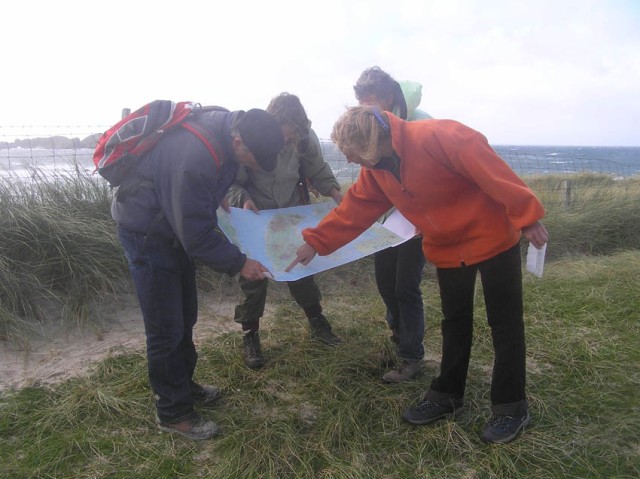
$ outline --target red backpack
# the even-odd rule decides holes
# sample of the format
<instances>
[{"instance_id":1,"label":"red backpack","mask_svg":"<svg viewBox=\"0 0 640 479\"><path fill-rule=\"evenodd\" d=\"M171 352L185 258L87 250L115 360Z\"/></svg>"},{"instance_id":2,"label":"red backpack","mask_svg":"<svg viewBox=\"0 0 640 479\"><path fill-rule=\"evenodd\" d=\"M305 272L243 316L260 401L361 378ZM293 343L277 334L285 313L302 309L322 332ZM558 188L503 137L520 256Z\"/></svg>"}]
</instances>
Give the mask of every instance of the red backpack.
<instances>
[{"instance_id":1,"label":"red backpack","mask_svg":"<svg viewBox=\"0 0 640 479\"><path fill-rule=\"evenodd\" d=\"M195 120L198 113L205 110L229 111L221 107L210 107L202 108L199 103L189 102L175 102L163 100L156 100L145 105L128 115L105 132L98 141L93 157L93 161L97 172L107 180L112 187L119 186L128 174L136 160L154 147L166 132L178 126L185 128L198 137L203 142L220 170L220 161L213 146L214 141L208 130L199 125Z\"/></svg>"}]
</instances>

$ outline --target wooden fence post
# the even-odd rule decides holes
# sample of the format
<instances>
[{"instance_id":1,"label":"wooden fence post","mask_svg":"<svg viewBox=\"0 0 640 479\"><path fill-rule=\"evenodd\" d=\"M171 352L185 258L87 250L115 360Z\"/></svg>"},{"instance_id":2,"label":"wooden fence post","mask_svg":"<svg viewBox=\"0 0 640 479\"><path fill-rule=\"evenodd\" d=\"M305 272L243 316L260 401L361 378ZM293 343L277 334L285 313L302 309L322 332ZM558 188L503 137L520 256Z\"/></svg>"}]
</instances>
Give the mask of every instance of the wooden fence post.
<instances>
[{"instance_id":1,"label":"wooden fence post","mask_svg":"<svg viewBox=\"0 0 640 479\"><path fill-rule=\"evenodd\" d=\"M569 207L571 203L571 180L567 179L568 180L563 180L561 183L561 189L563 193L564 199L563 204L565 208Z\"/></svg>"}]
</instances>

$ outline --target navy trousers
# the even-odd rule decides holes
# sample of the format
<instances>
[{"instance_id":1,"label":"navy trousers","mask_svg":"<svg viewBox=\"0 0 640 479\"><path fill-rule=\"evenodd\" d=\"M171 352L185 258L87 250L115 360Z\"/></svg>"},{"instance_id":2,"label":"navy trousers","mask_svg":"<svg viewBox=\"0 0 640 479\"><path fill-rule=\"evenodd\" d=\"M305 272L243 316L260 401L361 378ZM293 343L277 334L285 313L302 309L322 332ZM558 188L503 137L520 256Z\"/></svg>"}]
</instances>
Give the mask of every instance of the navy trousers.
<instances>
[{"instance_id":1,"label":"navy trousers","mask_svg":"<svg viewBox=\"0 0 640 479\"><path fill-rule=\"evenodd\" d=\"M124 249L136 290L145 326L149 380L154 393L157 412L160 419L167 421L176 421L193 412L192 380L197 360L197 354L193 340L193 328L197 319L198 307L195 264L188 257L182 247L171 240L149 236L119 228L118 233Z\"/></svg>"}]
</instances>

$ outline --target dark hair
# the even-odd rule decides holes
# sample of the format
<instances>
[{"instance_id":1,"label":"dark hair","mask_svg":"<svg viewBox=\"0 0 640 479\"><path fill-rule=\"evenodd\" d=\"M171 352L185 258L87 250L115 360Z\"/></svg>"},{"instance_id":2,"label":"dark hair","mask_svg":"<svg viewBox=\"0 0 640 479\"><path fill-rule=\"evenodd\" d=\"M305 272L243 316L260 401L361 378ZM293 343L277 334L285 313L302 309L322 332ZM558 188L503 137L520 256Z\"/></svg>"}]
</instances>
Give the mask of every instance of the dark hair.
<instances>
[{"instance_id":1,"label":"dark hair","mask_svg":"<svg viewBox=\"0 0 640 479\"><path fill-rule=\"evenodd\" d=\"M306 153L309 148L309 135L310 123L305 110L298 96L287 92L283 92L272 99L266 109L281 125L289 123L298 131L299 137L299 141L297 146L300 153Z\"/></svg>"},{"instance_id":2,"label":"dark hair","mask_svg":"<svg viewBox=\"0 0 640 479\"><path fill-rule=\"evenodd\" d=\"M374 66L363 71L353 88L357 99L360 100L368 96L373 95L379 99L386 98L392 98L391 110L398 108L401 119L407 119L407 106L400 84L378 66Z\"/></svg>"}]
</instances>

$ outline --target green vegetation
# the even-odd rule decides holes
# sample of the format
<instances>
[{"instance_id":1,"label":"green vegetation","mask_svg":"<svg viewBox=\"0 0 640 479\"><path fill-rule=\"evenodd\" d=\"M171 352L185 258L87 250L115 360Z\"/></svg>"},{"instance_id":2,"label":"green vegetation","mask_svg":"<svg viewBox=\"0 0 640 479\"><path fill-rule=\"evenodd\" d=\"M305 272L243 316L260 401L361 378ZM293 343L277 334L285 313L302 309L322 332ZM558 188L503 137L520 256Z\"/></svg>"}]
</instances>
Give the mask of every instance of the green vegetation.
<instances>
[{"instance_id":1,"label":"green vegetation","mask_svg":"<svg viewBox=\"0 0 640 479\"><path fill-rule=\"evenodd\" d=\"M68 324L81 324L99 316L100 308L94 303L108 293L114 292L127 274L126 263L116 236L114 224L110 214L111 191L105 181L84 175L63 175L47 181L34 169L34 180L25 182L16 178L0 180L0 296L0 337L27 344L29 331L36 323L61 319Z\"/></svg>"},{"instance_id":2,"label":"green vegetation","mask_svg":"<svg viewBox=\"0 0 640 479\"><path fill-rule=\"evenodd\" d=\"M269 363L263 371L249 371L242 362L238 332L206 339L201 343L197 379L223 387L225 395L218 406L202 413L222 425L223 435L215 440L196 443L157 431L143 353L118 355L99 363L91 375L49 387L27 388L0 396L0 476L11 478L394 478L635 478L640 476L640 320L639 184L633 180L603 185L607 178L575 177L568 205L556 178L546 177L529 181L550 210L545 221L553 238L548 251L555 259L547 264L543 279L525 275L525 314L528 348L528 389L533 422L518 441L501 446L483 444L478 436L489 414L489 386L493 350L478 285L475 336L464 412L456 421L416 428L401 422L401 410L419 399L437 368L429 362L423 378L410 384L386 385L379 381L383 372L374 355L389 345L382 305L375 289L370 258L319 275L326 311L345 344L332 350L308 341L306 321L281 284L272 289L270 301L277 309L262 334ZM3 274L0 299L5 314L22 322L33 321L32 310L19 304L19 290L11 290L18 270L30 272L20 277L24 286L34 286L31 304L52 295L63 304L67 295L112 292L124 275L118 246L108 219L108 191L91 197L92 186L86 183L74 196L66 183L60 193L67 203L53 214L47 201L10 199L0 194L3 209L2 248ZM440 358L439 301L433 270L427 270L423 282L427 323L425 346L429 357ZM207 272L202 275L203 295L238 294L233 280ZM112 277L95 258L119 265ZM6 336L19 337L8 325L3 312L2 323ZM69 260L83 247L83 264ZM13 237L16 252L5 245ZM74 228L56 223L77 221ZM87 205L72 211L85 197ZM4 223L14 227L9 235Z\"/></svg>"}]
</instances>

